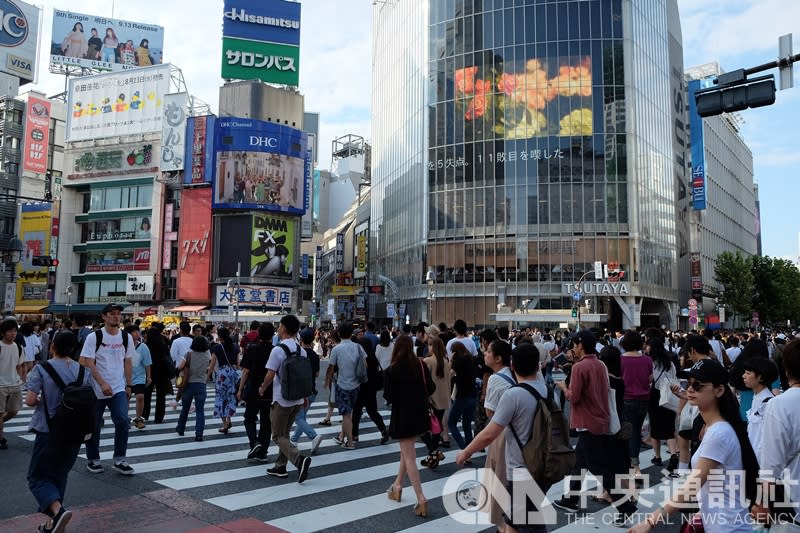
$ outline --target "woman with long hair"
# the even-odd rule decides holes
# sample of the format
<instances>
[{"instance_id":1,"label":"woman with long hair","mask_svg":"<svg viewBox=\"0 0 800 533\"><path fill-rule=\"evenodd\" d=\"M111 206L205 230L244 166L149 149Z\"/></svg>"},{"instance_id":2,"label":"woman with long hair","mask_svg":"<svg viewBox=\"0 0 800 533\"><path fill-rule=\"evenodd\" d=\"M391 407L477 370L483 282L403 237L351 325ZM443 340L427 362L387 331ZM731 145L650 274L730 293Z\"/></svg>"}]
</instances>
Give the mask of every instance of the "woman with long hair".
<instances>
[{"instance_id":1,"label":"woman with long hair","mask_svg":"<svg viewBox=\"0 0 800 533\"><path fill-rule=\"evenodd\" d=\"M392 340L388 330L383 329L380 334L378 344L375 349L375 354L382 369L388 368L391 362L391 356L393 348L392 344Z\"/></svg>"},{"instance_id":2,"label":"woman with long hair","mask_svg":"<svg viewBox=\"0 0 800 533\"><path fill-rule=\"evenodd\" d=\"M461 342L454 342L451 346L451 370L452 380L455 384L454 397L448 418L448 429L461 450L465 449L473 437L472 424L476 410L477 394L475 381L476 375L476 366L472 355ZM462 422L463 436L458 427L458 421Z\"/></svg>"},{"instance_id":3,"label":"woman with long hair","mask_svg":"<svg viewBox=\"0 0 800 533\"><path fill-rule=\"evenodd\" d=\"M417 501L413 509L416 516L427 517L427 501L423 492L416 463L415 440L430 429L430 419L428 415L429 396L434 392L434 383L427 366L415 355L413 339L406 335L401 335L395 342L390 366L385 371L385 381L384 396L391 405L391 416L389 431L392 438L399 440L400 450L400 459L397 477L387 491L388 498L395 501L401 501L403 483L407 475L416 495Z\"/></svg>"},{"instance_id":4,"label":"woman with long hair","mask_svg":"<svg viewBox=\"0 0 800 533\"><path fill-rule=\"evenodd\" d=\"M119 45L119 41L113 29L109 27L106 31L103 41L102 52L102 61L109 63L116 63L116 52Z\"/></svg>"},{"instance_id":5,"label":"woman with long hair","mask_svg":"<svg viewBox=\"0 0 800 533\"><path fill-rule=\"evenodd\" d=\"M661 456L661 441L666 439L670 457L667 464L667 470L672 472L678 467L679 459L677 445L675 438L675 430L676 412L660 404L661 397L660 386L664 381L670 384L677 383L676 372L671 353L667 351L661 338L657 337L649 337L645 344L645 352L653 361L652 387L648 409L650 424L650 438L654 453L652 461L654 465L661 466L663 462Z\"/></svg>"},{"instance_id":6,"label":"woman with long hair","mask_svg":"<svg viewBox=\"0 0 800 533\"><path fill-rule=\"evenodd\" d=\"M754 502L756 495L759 465L748 437L745 425L740 416L738 402L728 385L730 375L716 359L703 359L694 364L688 372L687 396L689 404L697 406L705 424L705 433L699 447L692 458L692 470L690 476L662 507L647 515L644 521L632 527L629 533L644 533L649 531L657 524L664 523L670 513L683 509L685 504L696 498L700 512L692 519L699 522L701 516L706 533L752 533L747 502ZM711 479L715 485L712 489L709 485Z\"/></svg>"},{"instance_id":7,"label":"woman with long hair","mask_svg":"<svg viewBox=\"0 0 800 533\"><path fill-rule=\"evenodd\" d=\"M445 345L440 337L428 335L426 340L428 347L428 356L423 359L428 368L436 389L429 399L434 413L441 426L445 411L450 401L449 393L450 389L450 365L445 355ZM428 448L428 456L420 462L424 467L435 468L446 456L438 449L441 439L441 433L429 433L423 434L423 440Z\"/></svg>"},{"instance_id":8,"label":"woman with long hair","mask_svg":"<svg viewBox=\"0 0 800 533\"><path fill-rule=\"evenodd\" d=\"M232 425L231 418L236 412L237 402L236 398L238 373L237 374L239 347L233 340L227 327L221 328L217 331L221 342L213 347L209 372L213 374L214 370L219 366L215 387L214 415L222 419L223 424L219 432L227 434Z\"/></svg>"},{"instance_id":9,"label":"woman with long hair","mask_svg":"<svg viewBox=\"0 0 800 533\"><path fill-rule=\"evenodd\" d=\"M73 27L72 31L70 31L61 43L61 51L65 57L83 58L87 54L89 46L84 31L82 23L76 22Z\"/></svg>"}]
</instances>

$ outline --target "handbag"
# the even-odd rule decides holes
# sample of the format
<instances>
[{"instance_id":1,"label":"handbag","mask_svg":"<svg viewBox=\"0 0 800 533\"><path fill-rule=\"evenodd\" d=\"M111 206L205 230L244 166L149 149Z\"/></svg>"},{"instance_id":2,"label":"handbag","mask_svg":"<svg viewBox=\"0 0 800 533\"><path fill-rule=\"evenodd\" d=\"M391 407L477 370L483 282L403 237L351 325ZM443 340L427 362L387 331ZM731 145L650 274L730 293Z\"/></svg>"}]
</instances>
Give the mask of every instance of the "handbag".
<instances>
[{"instance_id":1,"label":"handbag","mask_svg":"<svg viewBox=\"0 0 800 533\"><path fill-rule=\"evenodd\" d=\"M687 521L682 523L680 529L680 533L704 533L704 528L702 520L702 516L700 513L696 513Z\"/></svg>"},{"instance_id":2,"label":"handbag","mask_svg":"<svg viewBox=\"0 0 800 533\"><path fill-rule=\"evenodd\" d=\"M441 424L432 407L430 403L430 399L428 396L427 401L427 408L429 420L430 430L432 434L436 435L442 433L442 428ZM422 362L420 359L421 371L423 379L424 393L427 397L427 381L425 375L424 369L422 366Z\"/></svg>"},{"instance_id":3,"label":"handbag","mask_svg":"<svg viewBox=\"0 0 800 533\"><path fill-rule=\"evenodd\" d=\"M611 387L609 374L606 369L606 379L608 387L608 397L609 419L609 430L607 435L617 435L620 431L622 429L620 419L618 414L616 398L616 391Z\"/></svg>"},{"instance_id":4,"label":"handbag","mask_svg":"<svg viewBox=\"0 0 800 533\"><path fill-rule=\"evenodd\" d=\"M180 373L176 378L176 386L180 392L184 389L188 382L190 365L191 357L191 352L189 352L186 357L186 363Z\"/></svg>"},{"instance_id":5,"label":"handbag","mask_svg":"<svg viewBox=\"0 0 800 533\"><path fill-rule=\"evenodd\" d=\"M670 410L677 413L679 406L679 399L676 395L672 393L671 387L672 383L668 380L664 380L659 383L658 388L660 396L659 399L659 406Z\"/></svg>"}]
</instances>

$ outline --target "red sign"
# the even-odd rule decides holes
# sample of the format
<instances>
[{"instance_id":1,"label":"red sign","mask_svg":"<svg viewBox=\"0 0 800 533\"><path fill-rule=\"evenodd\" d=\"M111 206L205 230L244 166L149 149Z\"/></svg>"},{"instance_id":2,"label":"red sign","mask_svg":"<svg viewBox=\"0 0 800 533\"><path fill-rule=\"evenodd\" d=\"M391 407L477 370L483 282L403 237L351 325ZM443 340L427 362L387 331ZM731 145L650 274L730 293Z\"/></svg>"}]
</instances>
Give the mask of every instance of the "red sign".
<instances>
[{"instance_id":1,"label":"red sign","mask_svg":"<svg viewBox=\"0 0 800 533\"><path fill-rule=\"evenodd\" d=\"M137 267L141 265L145 265L144 271L149 268L151 252L150 248L135 248L134 251L134 260L135 270L143 270Z\"/></svg>"},{"instance_id":2,"label":"red sign","mask_svg":"<svg viewBox=\"0 0 800 533\"><path fill-rule=\"evenodd\" d=\"M23 170L35 174L45 174L47 170L47 164L49 144L49 131L51 106L50 102L33 96L29 96L27 104L25 123L25 144L23 148Z\"/></svg>"},{"instance_id":3,"label":"red sign","mask_svg":"<svg viewBox=\"0 0 800 533\"><path fill-rule=\"evenodd\" d=\"M191 183L196 184L205 183L205 162L206 138L207 116L199 116L194 118L194 127L192 143L191 178Z\"/></svg>"},{"instance_id":4,"label":"red sign","mask_svg":"<svg viewBox=\"0 0 800 533\"><path fill-rule=\"evenodd\" d=\"M51 236L56 237L60 236L59 235L60 227L60 219L57 217L53 217L52 219Z\"/></svg>"},{"instance_id":5,"label":"red sign","mask_svg":"<svg viewBox=\"0 0 800 533\"><path fill-rule=\"evenodd\" d=\"M181 222L179 227L177 297L186 302L207 304L211 301L209 281L210 277L212 237L211 195L212 191L210 187L187 189L182 190Z\"/></svg>"},{"instance_id":6,"label":"red sign","mask_svg":"<svg viewBox=\"0 0 800 533\"><path fill-rule=\"evenodd\" d=\"M99 264L87 265L86 272L128 272L133 270L136 271L145 271L149 269L149 258L147 264L128 263L108 264ZM149 256L149 249L148 251L148 258Z\"/></svg>"}]
</instances>

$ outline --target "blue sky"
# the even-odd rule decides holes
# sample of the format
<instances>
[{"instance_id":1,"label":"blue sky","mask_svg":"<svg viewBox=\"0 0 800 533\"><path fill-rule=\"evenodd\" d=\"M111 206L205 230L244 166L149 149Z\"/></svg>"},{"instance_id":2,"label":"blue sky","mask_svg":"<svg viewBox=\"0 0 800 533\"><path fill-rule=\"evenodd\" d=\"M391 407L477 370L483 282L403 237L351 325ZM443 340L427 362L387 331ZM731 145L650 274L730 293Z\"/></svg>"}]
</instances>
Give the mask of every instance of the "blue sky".
<instances>
[{"instance_id":1,"label":"blue sky","mask_svg":"<svg viewBox=\"0 0 800 533\"><path fill-rule=\"evenodd\" d=\"M331 140L350 133L370 138L371 29L372 2L367 0L302 0L300 83L307 110L321 113L320 166L329 166ZM724 70L755 66L776 59L778 35L795 32L795 53L800 52L800 0L678 0L682 21L685 66L691 66L717 61ZM91 14L157 24L165 27L164 58L182 69L189 91L216 108L220 78L222 4L221 0L140 0L136 2L97 2L93 0L40 0L37 4L44 6L41 41L49 42L53 7ZM755 178L760 188L763 249L765 254L797 260L800 229L800 217L793 216L798 200L792 193L800 192L797 169L800 165L800 150L796 149L797 120L800 115L800 68L799 64L795 70L795 88L778 93L775 106L741 112L743 137L753 151ZM64 91L64 78L47 73L47 54L41 53L38 88L50 95Z\"/></svg>"}]
</instances>

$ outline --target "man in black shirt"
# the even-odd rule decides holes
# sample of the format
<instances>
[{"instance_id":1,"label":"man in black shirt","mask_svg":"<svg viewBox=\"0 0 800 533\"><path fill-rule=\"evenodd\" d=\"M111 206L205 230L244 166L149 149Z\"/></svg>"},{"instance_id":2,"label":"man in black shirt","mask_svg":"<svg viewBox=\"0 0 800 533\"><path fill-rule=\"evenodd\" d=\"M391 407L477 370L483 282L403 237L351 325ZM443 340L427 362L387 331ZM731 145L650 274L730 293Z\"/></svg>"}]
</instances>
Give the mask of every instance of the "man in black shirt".
<instances>
[{"instance_id":1,"label":"man in black shirt","mask_svg":"<svg viewBox=\"0 0 800 533\"><path fill-rule=\"evenodd\" d=\"M272 338L275 332L274 326L270 323L263 323L258 326L258 342L248 345L241 362L242 374L237 395L237 400L246 402L244 417L244 426L248 437L250 449L246 459L250 462L266 462L269 442L271 435L270 408L272 401L272 384L267 388L263 396L259 394L258 390L266 375L267 371L266 366L272 346ZM260 426L256 433L256 422L260 418Z\"/></svg>"}]
</instances>

